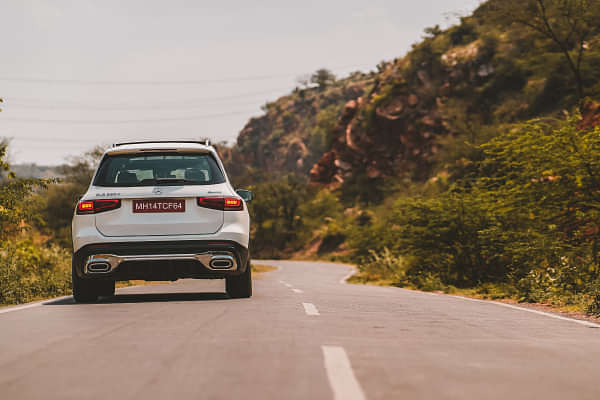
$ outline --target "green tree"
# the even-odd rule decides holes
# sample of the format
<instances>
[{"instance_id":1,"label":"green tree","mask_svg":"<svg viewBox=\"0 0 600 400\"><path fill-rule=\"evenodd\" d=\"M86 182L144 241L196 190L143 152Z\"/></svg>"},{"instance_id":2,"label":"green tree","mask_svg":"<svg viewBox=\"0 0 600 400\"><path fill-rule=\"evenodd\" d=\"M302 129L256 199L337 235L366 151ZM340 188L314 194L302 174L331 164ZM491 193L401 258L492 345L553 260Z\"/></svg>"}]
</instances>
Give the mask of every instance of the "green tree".
<instances>
[{"instance_id":1,"label":"green tree","mask_svg":"<svg viewBox=\"0 0 600 400\"><path fill-rule=\"evenodd\" d=\"M48 233L53 235L57 242L64 247L71 247L71 222L74 209L78 201L86 191L90 183L97 165L103 153L102 147L96 147L80 157L74 158L69 164L62 166L61 171L64 177L59 184L50 186L44 196L40 201L39 210L43 220L43 226L38 226Z\"/></svg>"},{"instance_id":2,"label":"green tree","mask_svg":"<svg viewBox=\"0 0 600 400\"><path fill-rule=\"evenodd\" d=\"M479 147L481 160L474 160L474 169L444 193L428 197L407 197L395 201L392 214L370 226L364 227L351 237L355 258L368 273L380 272L375 264L378 259L368 252L375 249L379 258L387 247L390 251L390 261L399 254L403 261L391 263L403 270L393 278L422 288L439 289L451 285L465 287L481 287L488 284L506 285L524 300L544 301L556 296L577 296L582 293L593 293L598 284L600 268L600 176L600 127L582 130L578 128L579 115L563 120L536 120L516 126Z\"/></svg>"},{"instance_id":3,"label":"green tree","mask_svg":"<svg viewBox=\"0 0 600 400\"><path fill-rule=\"evenodd\" d=\"M36 214L31 206L31 195L37 188L45 188L50 181L46 180L32 178L24 179L17 177L10 169L10 164L6 161L7 149L7 143L3 141L0 145L0 170L2 173L0 177L0 241L5 241L10 237L26 228L28 223L32 222L35 218Z\"/></svg>"},{"instance_id":4,"label":"green tree","mask_svg":"<svg viewBox=\"0 0 600 400\"><path fill-rule=\"evenodd\" d=\"M580 99L584 98L584 79L581 68L587 48L587 40L600 30L600 1L596 0L494 0L487 5L496 21L506 24L518 24L526 27L552 41L560 50L563 54L576 83L577 92Z\"/></svg>"},{"instance_id":5,"label":"green tree","mask_svg":"<svg viewBox=\"0 0 600 400\"><path fill-rule=\"evenodd\" d=\"M314 129L310 132L310 137L308 142L311 153L316 154L320 157L324 153L327 151L331 140L331 134L338 122L338 118L341 112L339 104L333 104L321 109L320 109L316 116L316 123Z\"/></svg>"},{"instance_id":6,"label":"green tree","mask_svg":"<svg viewBox=\"0 0 600 400\"><path fill-rule=\"evenodd\" d=\"M438 36L443 33L443 32L438 24L434 25L436 26L430 27L426 27L424 30L425 38L434 38Z\"/></svg>"},{"instance_id":7,"label":"green tree","mask_svg":"<svg viewBox=\"0 0 600 400\"><path fill-rule=\"evenodd\" d=\"M253 251L266 256L278 256L286 250L292 249L299 244L298 239L302 237L304 226L300 213L300 207L309 197L306 178L292 174L283 176L279 179L251 186L257 197L248 205L252 220L253 231L251 236Z\"/></svg>"},{"instance_id":8,"label":"green tree","mask_svg":"<svg viewBox=\"0 0 600 400\"><path fill-rule=\"evenodd\" d=\"M563 256L576 252L579 260L587 259L594 271L598 271L599 255L600 207L600 160L598 156L600 149L600 128L582 131L577 128L578 116L559 122L534 121L517 127L482 146L485 157L481 165L481 176L477 181L478 186L493 194L497 200L493 203L493 211L511 226L526 227L529 231L541 235L541 240L552 241L560 240Z\"/></svg>"},{"instance_id":9,"label":"green tree","mask_svg":"<svg viewBox=\"0 0 600 400\"><path fill-rule=\"evenodd\" d=\"M336 76L329 70L323 68L318 70L311 76L310 81L315 84L317 84L319 89L322 90L336 82Z\"/></svg>"}]
</instances>

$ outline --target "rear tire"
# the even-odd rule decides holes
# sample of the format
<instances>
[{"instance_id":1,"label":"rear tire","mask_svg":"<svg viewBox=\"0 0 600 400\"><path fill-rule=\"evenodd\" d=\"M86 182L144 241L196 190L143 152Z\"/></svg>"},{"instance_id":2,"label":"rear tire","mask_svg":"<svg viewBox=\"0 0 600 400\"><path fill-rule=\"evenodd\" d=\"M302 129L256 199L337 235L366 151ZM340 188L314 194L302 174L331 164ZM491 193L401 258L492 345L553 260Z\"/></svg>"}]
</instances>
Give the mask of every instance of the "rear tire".
<instances>
[{"instance_id":1,"label":"rear tire","mask_svg":"<svg viewBox=\"0 0 600 400\"><path fill-rule=\"evenodd\" d=\"M109 280L101 280L96 282L95 282L97 286L97 292L99 296L104 296L109 297L114 296L115 290L115 281Z\"/></svg>"},{"instance_id":2,"label":"rear tire","mask_svg":"<svg viewBox=\"0 0 600 400\"><path fill-rule=\"evenodd\" d=\"M104 281L88 280L80 278L76 272L76 260L73 256L72 265L72 291L75 302L80 303L87 303L96 302L99 296L110 296L114 295L115 287L115 282L108 280Z\"/></svg>"},{"instance_id":3,"label":"rear tire","mask_svg":"<svg viewBox=\"0 0 600 400\"><path fill-rule=\"evenodd\" d=\"M226 291L228 295L232 298L250 298L252 295L252 290L251 267L250 262L248 262L245 272L240 275L234 276L226 277Z\"/></svg>"},{"instance_id":4,"label":"rear tire","mask_svg":"<svg viewBox=\"0 0 600 400\"><path fill-rule=\"evenodd\" d=\"M72 287L73 297L76 303L89 303L94 302L98 300L98 296L97 289L92 281L84 280L78 277L74 270L72 276Z\"/></svg>"}]
</instances>

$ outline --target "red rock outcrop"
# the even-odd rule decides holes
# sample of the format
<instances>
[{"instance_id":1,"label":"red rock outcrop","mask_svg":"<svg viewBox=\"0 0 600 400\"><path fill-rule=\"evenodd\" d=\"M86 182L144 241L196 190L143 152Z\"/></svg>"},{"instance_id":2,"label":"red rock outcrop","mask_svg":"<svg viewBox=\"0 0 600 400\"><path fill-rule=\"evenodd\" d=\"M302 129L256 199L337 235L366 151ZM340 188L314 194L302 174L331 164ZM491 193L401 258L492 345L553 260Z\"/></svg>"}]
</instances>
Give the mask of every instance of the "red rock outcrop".
<instances>
[{"instance_id":1,"label":"red rock outcrop","mask_svg":"<svg viewBox=\"0 0 600 400\"><path fill-rule=\"evenodd\" d=\"M361 98L348 101L345 105L336 127L333 132L333 139L330 151L326 152L316 164L312 168L309 173L311 182L328 184L334 182L343 182L343 174L347 171L352 170L352 164L342 159L342 155L356 148L351 137L352 131L352 122L360 103L363 101Z\"/></svg>"},{"instance_id":2,"label":"red rock outcrop","mask_svg":"<svg viewBox=\"0 0 600 400\"><path fill-rule=\"evenodd\" d=\"M438 109L441 104L434 89L433 83L425 71L418 71L417 78L423 85L419 88L409 88L400 75L389 69L390 73L388 81L379 82L367 98L350 101L345 105L336 127L333 131L331 148L313 167L310 172L311 182L336 186L353 176L363 175L370 179L407 173L418 179L426 176L427 165L432 155L436 154L435 137L448 133ZM382 95L380 91L386 93L392 92L392 95Z\"/></svg>"},{"instance_id":3,"label":"red rock outcrop","mask_svg":"<svg viewBox=\"0 0 600 400\"><path fill-rule=\"evenodd\" d=\"M593 101L589 101L583 105L581 115L582 113L582 118L578 125L578 129L584 130L585 129L591 129L595 127L600 126L600 102Z\"/></svg>"}]
</instances>

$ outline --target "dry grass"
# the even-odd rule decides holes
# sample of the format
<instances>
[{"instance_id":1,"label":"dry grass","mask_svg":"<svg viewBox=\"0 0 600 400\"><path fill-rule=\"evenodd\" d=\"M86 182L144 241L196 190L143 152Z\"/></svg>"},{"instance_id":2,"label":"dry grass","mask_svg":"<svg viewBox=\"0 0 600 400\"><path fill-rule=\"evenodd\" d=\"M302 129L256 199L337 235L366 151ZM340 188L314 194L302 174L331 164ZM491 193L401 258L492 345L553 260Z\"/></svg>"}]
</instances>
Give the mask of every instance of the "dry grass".
<instances>
[{"instance_id":1,"label":"dry grass","mask_svg":"<svg viewBox=\"0 0 600 400\"><path fill-rule=\"evenodd\" d=\"M277 269L277 268L272 266L259 264L252 264L252 272L255 273L263 273L273 271Z\"/></svg>"},{"instance_id":2,"label":"dry grass","mask_svg":"<svg viewBox=\"0 0 600 400\"><path fill-rule=\"evenodd\" d=\"M153 285L163 284L167 284L174 283L171 281L155 281L135 280L131 280L129 281L117 281L115 285L116 288L120 288L132 286Z\"/></svg>"}]
</instances>

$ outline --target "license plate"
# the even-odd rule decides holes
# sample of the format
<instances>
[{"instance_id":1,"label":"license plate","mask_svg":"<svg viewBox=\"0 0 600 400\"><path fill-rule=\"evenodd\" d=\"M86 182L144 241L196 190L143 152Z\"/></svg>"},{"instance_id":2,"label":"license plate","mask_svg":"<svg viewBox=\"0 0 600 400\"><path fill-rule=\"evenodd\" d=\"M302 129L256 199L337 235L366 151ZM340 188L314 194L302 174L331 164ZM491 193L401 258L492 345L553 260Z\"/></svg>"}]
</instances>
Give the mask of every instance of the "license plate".
<instances>
[{"instance_id":1,"label":"license plate","mask_svg":"<svg viewBox=\"0 0 600 400\"><path fill-rule=\"evenodd\" d=\"M185 212L185 199L149 199L147 200L133 200L133 213L162 213Z\"/></svg>"}]
</instances>

